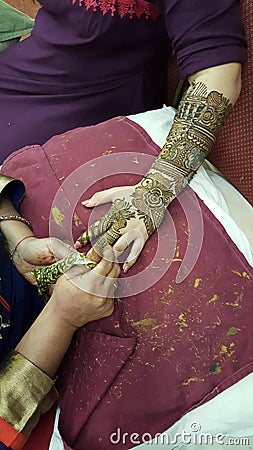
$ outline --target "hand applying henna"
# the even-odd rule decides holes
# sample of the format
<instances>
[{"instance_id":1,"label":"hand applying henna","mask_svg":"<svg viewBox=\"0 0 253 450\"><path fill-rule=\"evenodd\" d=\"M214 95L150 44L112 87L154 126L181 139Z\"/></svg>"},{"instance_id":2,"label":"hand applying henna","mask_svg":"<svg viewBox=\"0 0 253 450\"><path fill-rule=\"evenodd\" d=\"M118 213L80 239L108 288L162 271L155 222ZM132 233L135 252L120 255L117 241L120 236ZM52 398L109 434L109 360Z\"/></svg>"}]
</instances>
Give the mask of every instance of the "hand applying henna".
<instances>
[{"instance_id":1,"label":"hand applying henna","mask_svg":"<svg viewBox=\"0 0 253 450\"><path fill-rule=\"evenodd\" d=\"M36 284L35 278L31 271L40 267L54 263L59 260L70 256L77 253L74 249L54 237L37 239L32 232L31 226L27 220L19 214L13 204L18 202L19 198L24 194L24 187L21 181L7 177L1 174L0 177L0 233L4 236L6 247L12 261L15 265L18 271L32 284ZM17 199L13 198L15 192Z\"/></svg>"}]
</instances>

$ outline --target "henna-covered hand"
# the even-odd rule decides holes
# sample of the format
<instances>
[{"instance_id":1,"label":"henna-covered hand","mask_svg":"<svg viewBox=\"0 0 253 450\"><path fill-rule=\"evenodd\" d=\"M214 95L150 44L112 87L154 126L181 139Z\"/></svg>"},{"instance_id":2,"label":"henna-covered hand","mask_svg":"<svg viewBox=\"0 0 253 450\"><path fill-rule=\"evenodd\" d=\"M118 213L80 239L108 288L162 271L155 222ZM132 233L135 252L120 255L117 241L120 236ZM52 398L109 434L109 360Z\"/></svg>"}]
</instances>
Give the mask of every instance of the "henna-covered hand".
<instances>
[{"instance_id":1,"label":"henna-covered hand","mask_svg":"<svg viewBox=\"0 0 253 450\"><path fill-rule=\"evenodd\" d=\"M159 181L146 177L138 185L114 188L98 192L90 199L82 203L87 207L92 207L112 201L112 205L108 212L98 221L93 224L86 230L82 234L75 243L76 248L84 247L88 242L95 243L96 250L103 249L107 244L114 245L114 249L118 255L124 252L131 243L132 245L129 255L123 266L125 273L134 264L142 250L147 240L159 226L163 220L167 205L171 195L170 191L165 189Z\"/></svg>"},{"instance_id":2,"label":"henna-covered hand","mask_svg":"<svg viewBox=\"0 0 253 450\"><path fill-rule=\"evenodd\" d=\"M96 246L103 248L108 244L114 245L114 249L121 254L129 245L133 244L127 260L124 264L123 268L125 272L135 263L147 239L160 225L164 217L166 209L173 199L178 196L198 169L214 144L216 136L232 107L230 101L220 93L216 91L209 91L204 82L192 82L186 91L180 103L170 132L160 153L142 181L133 187L114 188L96 193L93 197L82 203L87 207L93 207L103 203L112 202L112 207L101 219L84 231L75 244L76 248L82 247L87 243L96 241Z\"/></svg>"}]
</instances>

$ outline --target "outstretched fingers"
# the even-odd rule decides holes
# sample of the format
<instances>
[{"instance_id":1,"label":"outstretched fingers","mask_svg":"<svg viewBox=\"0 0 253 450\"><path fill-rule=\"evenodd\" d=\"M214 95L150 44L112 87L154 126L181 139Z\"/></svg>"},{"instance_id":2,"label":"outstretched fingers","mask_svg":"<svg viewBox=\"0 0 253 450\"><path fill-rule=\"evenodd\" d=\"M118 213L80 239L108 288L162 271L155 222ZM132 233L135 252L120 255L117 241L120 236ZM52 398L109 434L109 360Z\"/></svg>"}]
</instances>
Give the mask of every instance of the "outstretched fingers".
<instances>
[{"instance_id":1,"label":"outstretched fingers","mask_svg":"<svg viewBox=\"0 0 253 450\"><path fill-rule=\"evenodd\" d=\"M80 203L86 207L92 207L110 202L113 202L117 193L122 191L122 187L115 187L113 188L112 188L100 191L94 194L90 199L84 200L84 201Z\"/></svg>"},{"instance_id":2,"label":"outstretched fingers","mask_svg":"<svg viewBox=\"0 0 253 450\"><path fill-rule=\"evenodd\" d=\"M106 214L105 215L101 217L101 219L97 221L86 229L83 232L76 241L74 245L75 249L79 249L83 247L87 244L98 238L102 234L110 227L110 222Z\"/></svg>"},{"instance_id":3,"label":"outstretched fingers","mask_svg":"<svg viewBox=\"0 0 253 450\"><path fill-rule=\"evenodd\" d=\"M125 274L133 265L134 265L140 254L145 244L145 240L141 232L135 229L128 232L120 237L113 247L115 252L116 256L119 256L132 244L127 260L123 265L123 270Z\"/></svg>"}]
</instances>

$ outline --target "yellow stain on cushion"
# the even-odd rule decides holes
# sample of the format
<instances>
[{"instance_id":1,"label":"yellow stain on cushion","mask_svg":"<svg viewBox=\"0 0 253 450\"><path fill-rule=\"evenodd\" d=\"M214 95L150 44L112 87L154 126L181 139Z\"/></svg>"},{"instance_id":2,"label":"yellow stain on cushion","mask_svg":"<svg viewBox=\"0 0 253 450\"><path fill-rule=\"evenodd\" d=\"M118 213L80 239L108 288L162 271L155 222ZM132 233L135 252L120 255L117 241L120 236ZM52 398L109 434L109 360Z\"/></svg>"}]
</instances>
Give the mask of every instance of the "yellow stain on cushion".
<instances>
[{"instance_id":1,"label":"yellow stain on cushion","mask_svg":"<svg viewBox=\"0 0 253 450\"><path fill-rule=\"evenodd\" d=\"M199 380L198 379L197 377L191 377L189 378L183 382L183 386L188 386L191 382L195 382Z\"/></svg>"},{"instance_id":2,"label":"yellow stain on cushion","mask_svg":"<svg viewBox=\"0 0 253 450\"><path fill-rule=\"evenodd\" d=\"M185 316L185 313L182 313L178 315L178 320L175 324L179 326L179 331L182 331L182 327L183 328L189 327L188 326Z\"/></svg>"},{"instance_id":3,"label":"yellow stain on cushion","mask_svg":"<svg viewBox=\"0 0 253 450\"><path fill-rule=\"evenodd\" d=\"M52 213L54 220L55 221L57 225L62 226L62 221L63 221L65 217L61 212L57 206L56 205L53 209L52 207Z\"/></svg>"},{"instance_id":4,"label":"yellow stain on cushion","mask_svg":"<svg viewBox=\"0 0 253 450\"><path fill-rule=\"evenodd\" d=\"M242 272L239 272L235 270L232 270L233 273L239 276L244 278L251 279L250 275L245 272L246 271Z\"/></svg>"},{"instance_id":5,"label":"yellow stain on cushion","mask_svg":"<svg viewBox=\"0 0 253 450\"><path fill-rule=\"evenodd\" d=\"M244 288L243 286L240 293L236 291L235 293L234 291L234 295L238 296L236 297L236 301L232 302L226 302L226 305L231 306L237 308L237 307L241 307L241 303L243 299L244 295Z\"/></svg>"},{"instance_id":6,"label":"yellow stain on cushion","mask_svg":"<svg viewBox=\"0 0 253 450\"><path fill-rule=\"evenodd\" d=\"M234 342L233 342L229 344L229 348L225 345L221 345L221 349L220 352L224 354L226 354L227 357L231 357L235 352L235 350L233 350L234 345L235 346Z\"/></svg>"},{"instance_id":7,"label":"yellow stain on cushion","mask_svg":"<svg viewBox=\"0 0 253 450\"><path fill-rule=\"evenodd\" d=\"M240 307L240 304L238 302L232 303L226 302L226 303L227 306L231 306L235 308Z\"/></svg>"},{"instance_id":8,"label":"yellow stain on cushion","mask_svg":"<svg viewBox=\"0 0 253 450\"><path fill-rule=\"evenodd\" d=\"M194 288L198 288L200 284L200 282L203 280L200 278L196 278L194 282Z\"/></svg>"},{"instance_id":9,"label":"yellow stain on cushion","mask_svg":"<svg viewBox=\"0 0 253 450\"><path fill-rule=\"evenodd\" d=\"M241 329L236 327L230 327L230 328L227 333L228 337L230 335L234 335L238 333L240 330L241 332Z\"/></svg>"},{"instance_id":10,"label":"yellow stain on cushion","mask_svg":"<svg viewBox=\"0 0 253 450\"><path fill-rule=\"evenodd\" d=\"M221 345L221 352L223 353L227 353L227 346L223 345Z\"/></svg>"},{"instance_id":11,"label":"yellow stain on cushion","mask_svg":"<svg viewBox=\"0 0 253 450\"><path fill-rule=\"evenodd\" d=\"M135 322L134 321L132 325L135 326L152 326L156 325L156 319L152 318L146 318L139 321Z\"/></svg>"},{"instance_id":12,"label":"yellow stain on cushion","mask_svg":"<svg viewBox=\"0 0 253 450\"><path fill-rule=\"evenodd\" d=\"M138 164L139 164L139 161L136 155L132 160L133 163Z\"/></svg>"},{"instance_id":13,"label":"yellow stain on cushion","mask_svg":"<svg viewBox=\"0 0 253 450\"><path fill-rule=\"evenodd\" d=\"M79 217L75 211L73 218L75 226L78 227L80 224L81 226L81 221Z\"/></svg>"},{"instance_id":14,"label":"yellow stain on cushion","mask_svg":"<svg viewBox=\"0 0 253 450\"><path fill-rule=\"evenodd\" d=\"M113 153L113 151L111 148L107 150L102 153L103 156ZM115 149L115 146L114 147Z\"/></svg>"},{"instance_id":15,"label":"yellow stain on cushion","mask_svg":"<svg viewBox=\"0 0 253 450\"><path fill-rule=\"evenodd\" d=\"M210 303L214 302L218 299L218 295L216 294L212 295L214 296L207 302Z\"/></svg>"}]
</instances>

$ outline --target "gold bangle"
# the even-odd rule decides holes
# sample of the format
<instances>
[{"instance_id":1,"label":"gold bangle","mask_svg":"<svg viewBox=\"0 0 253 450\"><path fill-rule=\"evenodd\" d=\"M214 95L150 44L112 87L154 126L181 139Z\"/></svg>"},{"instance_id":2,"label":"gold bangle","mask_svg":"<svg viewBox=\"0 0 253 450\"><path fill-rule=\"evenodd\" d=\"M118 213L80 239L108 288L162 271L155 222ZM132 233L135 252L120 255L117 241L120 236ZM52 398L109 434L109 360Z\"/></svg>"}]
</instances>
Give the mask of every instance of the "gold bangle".
<instances>
[{"instance_id":1,"label":"gold bangle","mask_svg":"<svg viewBox=\"0 0 253 450\"><path fill-rule=\"evenodd\" d=\"M7 215L0 215L0 221L9 220L13 220L18 221L24 223L33 231L32 226L28 220L23 217L18 215L13 215L9 214Z\"/></svg>"}]
</instances>

